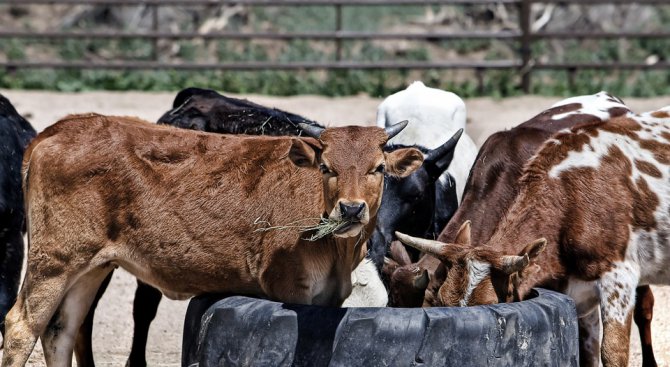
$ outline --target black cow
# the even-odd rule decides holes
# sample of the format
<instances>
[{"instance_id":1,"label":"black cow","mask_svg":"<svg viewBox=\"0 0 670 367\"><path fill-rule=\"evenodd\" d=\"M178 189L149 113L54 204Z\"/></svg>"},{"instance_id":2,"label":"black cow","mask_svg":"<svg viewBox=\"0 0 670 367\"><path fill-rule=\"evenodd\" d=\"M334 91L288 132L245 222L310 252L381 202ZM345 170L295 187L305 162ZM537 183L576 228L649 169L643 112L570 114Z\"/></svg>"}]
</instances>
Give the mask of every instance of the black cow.
<instances>
[{"instance_id":1,"label":"black cow","mask_svg":"<svg viewBox=\"0 0 670 367\"><path fill-rule=\"evenodd\" d=\"M36 132L29 122L20 116L8 99L0 94L0 329L4 337L4 320L7 313L16 300L24 254L23 234L25 233L25 218L22 186L21 169L23 154L30 141L36 136Z\"/></svg>"},{"instance_id":2,"label":"black cow","mask_svg":"<svg viewBox=\"0 0 670 367\"><path fill-rule=\"evenodd\" d=\"M368 255L381 272L384 260L391 242L395 239L395 231L403 232L398 228L403 228L412 233L420 233L429 238L435 235L435 228L441 224L440 216L448 211L447 220L451 217L458 207L458 203L455 182L449 174L445 175L449 178L445 186L437 179L443 174L453 159L454 149L463 131L461 128L448 142L433 150L418 146L412 146L424 152L425 157L422 167L406 178L397 179L392 177L385 177L385 186L381 205L377 215L377 225L368 243L369 251ZM385 147L385 152L408 147L395 144Z\"/></svg>"},{"instance_id":3,"label":"black cow","mask_svg":"<svg viewBox=\"0 0 670 367\"><path fill-rule=\"evenodd\" d=\"M233 98L224 96L212 90L196 88L186 88L178 93L174 100L172 109L159 118L158 124L165 124L187 129L230 134L268 135L272 136L301 135L302 131L298 126L299 122L314 126L323 127L322 125L309 119L273 108L268 108L251 102L247 100Z\"/></svg>"},{"instance_id":4,"label":"black cow","mask_svg":"<svg viewBox=\"0 0 670 367\"><path fill-rule=\"evenodd\" d=\"M368 244L369 252L368 256L373 260L380 274L384 257L392 238L388 235L402 229L418 236L425 235L431 231L435 211L436 189L437 178L443 173L451 162L456 143L460 137L462 130L443 145L433 150L422 149L426 156L423 166L413 174L403 179L395 180L386 177L382 204L378 212L376 228ZM188 88L179 92L174 101L172 109L159 118L158 123L184 128L224 134L245 134L278 136L287 135L299 135L303 132L297 127L297 123L306 123L312 126L324 126L303 117L276 109L272 109L244 100L227 97L211 90L195 88ZM155 315L162 296L159 291L138 281L133 310L135 330L128 366L146 366L145 352L149 326ZM94 310L110 279L111 275L102 285L78 336L75 351L80 366L94 366L91 339ZM443 205L452 208L455 212L457 204L455 186L451 185L443 196L453 198ZM404 146L385 147L385 152L403 148Z\"/></svg>"}]
</instances>

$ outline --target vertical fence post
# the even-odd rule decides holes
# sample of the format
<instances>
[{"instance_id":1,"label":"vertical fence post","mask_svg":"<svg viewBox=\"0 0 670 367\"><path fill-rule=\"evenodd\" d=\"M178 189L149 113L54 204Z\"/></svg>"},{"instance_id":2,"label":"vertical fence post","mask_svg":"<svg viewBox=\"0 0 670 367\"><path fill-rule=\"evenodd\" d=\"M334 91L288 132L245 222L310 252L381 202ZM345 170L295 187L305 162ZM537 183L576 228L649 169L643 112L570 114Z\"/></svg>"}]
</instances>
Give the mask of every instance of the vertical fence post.
<instances>
[{"instance_id":1,"label":"vertical fence post","mask_svg":"<svg viewBox=\"0 0 670 367\"><path fill-rule=\"evenodd\" d=\"M342 30L342 5L339 3L335 5L336 17L336 38L336 61L342 61L342 40L339 36L339 34Z\"/></svg>"},{"instance_id":2,"label":"vertical fence post","mask_svg":"<svg viewBox=\"0 0 670 367\"><path fill-rule=\"evenodd\" d=\"M568 79L568 87L571 93L575 93L576 87L576 83L575 83L577 71L577 68L572 67L567 69Z\"/></svg>"},{"instance_id":3,"label":"vertical fence post","mask_svg":"<svg viewBox=\"0 0 670 367\"><path fill-rule=\"evenodd\" d=\"M520 9L520 13L521 45L520 54L522 63L520 71L521 77L521 85L524 93L530 93L531 81L530 76L532 67L531 62L532 57L531 52L531 36L530 21L532 0L521 0Z\"/></svg>"},{"instance_id":4,"label":"vertical fence post","mask_svg":"<svg viewBox=\"0 0 670 367\"><path fill-rule=\"evenodd\" d=\"M154 33L158 33L159 29L158 4L151 5L152 21L152 30ZM152 53L152 57L154 61L159 61L159 53L158 49L159 47L158 42L159 44L159 40L156 36L154 39L153 37Z\"/></svg>"},{"instance_id":5,"label":"vertical fence post","mask_svg":"<svg viewBox=\"0 0 670 367\"><path fill-rule=\"evenodd\" d=\"M484 75L485 69L483 68L476 68L476 72L475 70L477 81L477 92L479 95L483 95L485 90L484 81Z\"/></svg>"}]
</instances>

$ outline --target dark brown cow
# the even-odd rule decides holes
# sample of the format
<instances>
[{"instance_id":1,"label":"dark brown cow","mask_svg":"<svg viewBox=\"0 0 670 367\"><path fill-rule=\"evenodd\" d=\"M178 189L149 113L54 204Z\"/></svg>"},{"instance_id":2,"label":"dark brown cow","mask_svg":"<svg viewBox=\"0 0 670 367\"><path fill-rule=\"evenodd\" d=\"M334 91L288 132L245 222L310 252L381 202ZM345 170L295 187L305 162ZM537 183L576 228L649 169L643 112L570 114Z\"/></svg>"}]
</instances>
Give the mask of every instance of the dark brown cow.
<instances>
[{"instance_id":1,"label":"dark brown cow","mask_svg":"<svg viewBox=\"0 0 670 367\"><path fill-rule=\"evenodd\" d=\"M461 205L437 240L444 242L457 242L456 235L460 227L469 219L472 224L471 243L480 244L485 242L490 238L498 224L519 193L519 187L516 183L523 171L523 166L540 147L546 141L555 133L564 129L596 122L629 112L621 100L602 92L594 95L570 98L558 103L551 108L510 130L498 132L490 136L481 148L469 177ZM637 289L638 299L635 314L635 320L640 330L640 337L643 353L643 366L651 367L656 365L651 342L651 323L654 298L648 286L642 286ZM432 256L426 254L419 264L413 264L409 267L420 266L430 272L430 286L424 300L411 299L405 298L405 302L395 306L404 307L423 303L427 307L433 303L434 293L444 280L444 269L439 269L440 262ZM391 285L390 293L417 294L413 279L397 275ZM437 270L437 278L432 274Z\"/></svg>"},{"instance_id":2,"label":"dark brown cow","mask_svg":"<svg viewBox=\"0 0 670 367\"><path fill-rule=\"evenodd\" d=\"M558 133L546 142L526 166L518 183L519 193L490 238L480 245L472 243L470 222L465 222L457 234L463 244L449 244L397 234L400 240L439 258L446 269L446 279L435 296L435 306L463 306L504 302L511 298L510 290L516 288L523 299L532 287L543 286L563 292L575 299L580 327L580 365L597 366L601 360L605 367L627 365L631 321L635 302L635 288L640 284L670 284L670 276L665 259L670 252L670 185L670 116L667 108L653 113L635 115L629 112L606 121L580 125ZM602 321L602 343L600 338Z\"/></svg>"},{"instance_id":3,"label":"dark brown cow","mask_svg":"<svg viewBox=\"0 0 670 367\"><path fill-rule=\"evenodd\" d=\"M92 114L67 117L44 131L31 143L24 157L29 244L27 273L16 304L8 314L3 366L24 366L36 340L40 335L48 365L70 365L75 336L101 281L117 265L176 300L204 293L232 293L259 296L285 302L338 306L351 292L351 272L364 256L367 236L372 232L381 199L384 173L401 176L410 174L423 163L421 151L403 148L387 154L381 149L387 140L406 125L401 123L385 130L376 127L306 128L311 138L250 137L204 133L151 124L136 119ZM312 242L301 228L316 224L322 216L339 224L333 234Z\"/></svg>"}]
</instances>

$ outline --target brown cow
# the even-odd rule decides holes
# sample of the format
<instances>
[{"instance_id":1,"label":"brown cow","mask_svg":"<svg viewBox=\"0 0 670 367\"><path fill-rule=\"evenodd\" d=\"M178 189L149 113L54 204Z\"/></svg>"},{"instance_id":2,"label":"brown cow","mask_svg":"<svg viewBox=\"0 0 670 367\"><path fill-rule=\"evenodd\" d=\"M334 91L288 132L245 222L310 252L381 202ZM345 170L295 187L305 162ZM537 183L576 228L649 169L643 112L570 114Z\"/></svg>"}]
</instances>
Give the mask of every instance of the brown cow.
<instances>
[{"instance_id":1,"label":"brown cow","mask_svg":"<svg viewBox=\"0 0 670 367\"><path fill-rule=\"evenodd\" d=\"M461 205L437 240L444 242L457 242L456 235L459 228L469 219L472 223L471 242L477 244L485 243L492 235L497 225L517 196L519 188L516 183L522 172L523 166L539 148L543 142L547 141L553 134L563 129L605 120L630 112L621 100L606 93L602 92L593 95L574 97L558 102L551 108L510 130L498 132L490 136L482 147L469 177ZM635 321L639 328L643 355L643 366L648 367L656 366L651 339L651 323L654 299L649 286L642 286L637 289L637 299L635 313ZM423 300L403 298L404 302L395 306L404 307L419 305L430 306L433 302L435 292L443 282L444 269L438 268L440 261L429 255L425 255L419 263L410 265L410 269L417 266L430 272L430 286ZM409 271L403 270L391 279L390 293L417 294L416 284ZM440 271L436 276L432 275L436 270Z\"/></svg>"},{"instance_id":2,"label":"brown cow","mask_svg":"<svg viewBox=\"0 0 670 367\"><path fill-rule=\"evenodd\" d=\"M374 127L345 127L326 130L307 127L307 133L318 139L289 137L252 137L212 134L150 124L136 119L89 114L67 117L38 135L24 155L25 185L30 246L26 276L18 300L8 315L3 366L24 366L37 338L41 336L47 365L71 365L74 338L102 279L117 265L172 298L181 299L204 293L231 293L258 296L285 302L338 306L351 292L351 272L364 256L367 237L373 230L382 192L384 172L400 177L411 173L422 164L422 152L409 148L384 154L382 147L405 123L382 129ZM321 215L339 224L333 234L311 242L301 228L317 223ZM258 224L282 227L270 229Z\"/></svg>"},{"instance_id":3,"label":"brown cow","mask_svg":"<svg viewBox=\"0 0 670 367\"><path fill-rule=\"evenodd\" d=\"M540 147L547 140L556 132L582 124L601 121L630 111L618 98L602 92L594 95L574 97L561 101L529 120L509 130L494 133L485 142L479 152L467 181L461 204L437 240L444 242L451 242L455 241L457 231L467 219L473 223L472 239L474 243L482 243L489 239L498 223L502 218L518 194L518 186L516 182L521 175L523 166ZM415 280L406 275L413 274L402 267L397 268L404 276L396 275L390 285L390 293L419 294L413 286ZM439 260L429 255L424 255L419 262L405 267L412 268L417 266L429 272L431 286L426 296L432 298L432 289L441 285L444 279L435 279L434 273L440 264ZM408 303L390 304L399 307L410 307L424 302L423 296L420 300L403 297ZM431 306L429 301L424 306Z\"/></svg>"},{"instance_id":4,"label":"brown cow","mask_svg":"<svg viewBox=\"0 0 670 367\"><path fill-rule=\"evenodd\" d=\"M444 306L488 304L507 301L510 297L510 283L515 283L521 297L526 296L532 287L543 286L566 293L574 299L580 319L581 364L597 366L601 358L604 366L627 366L631 320L635 301L635 288L640 284L670 284L670 274L665 260L670 252L670 184L670 106L662 110L640 115L628 113L603 122L581 125L557 134L545 144L527 165L519 182L519 194L489 240L479 246L471 243L470 222L464 223L457 235L464 243L448 245L442 242L418 239L397 233L400 240L439 258L447 270L446 279L435 297L435 304ZM602 344L600 340L600 323L602 319Z\"/></svg>"}]
</instances>

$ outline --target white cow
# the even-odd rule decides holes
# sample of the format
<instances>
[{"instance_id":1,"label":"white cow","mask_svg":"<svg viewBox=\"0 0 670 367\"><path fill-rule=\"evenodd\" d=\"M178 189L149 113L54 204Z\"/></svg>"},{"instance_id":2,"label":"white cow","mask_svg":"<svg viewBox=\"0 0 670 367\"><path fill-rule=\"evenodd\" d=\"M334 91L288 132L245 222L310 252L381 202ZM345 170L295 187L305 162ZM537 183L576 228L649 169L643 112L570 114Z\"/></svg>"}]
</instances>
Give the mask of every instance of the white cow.
<instances>
[{"instance_id":1,"label":"white cow","mask_svg":"<svg viewBox=\"0 0 670 367\"><path fill-rule=\"evenodd\" d=\"M377 126L385 127L399 121L408 120L409 124L402 132L388 142L391 144L418 145L429 149L433 149L444 143L459 129L463 128L466 132L460 139L456 147L453 160L445 174L440 177L440 182L445 186L448 174L454 178L456 183L458 202L460 203L466 181L477 154L478 150L475 144L467 134L466 126L466 107L462 99L453 93L438 89L426 87L421 81L415 81L405 89L389 96L378 106L377 115Z\"/></svg>"}]
</instances>

